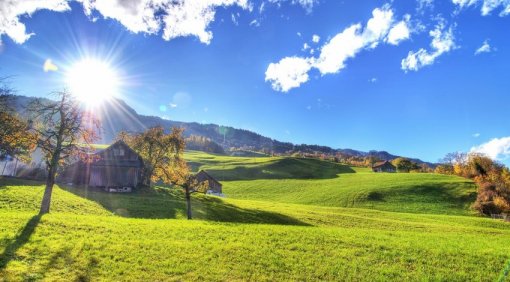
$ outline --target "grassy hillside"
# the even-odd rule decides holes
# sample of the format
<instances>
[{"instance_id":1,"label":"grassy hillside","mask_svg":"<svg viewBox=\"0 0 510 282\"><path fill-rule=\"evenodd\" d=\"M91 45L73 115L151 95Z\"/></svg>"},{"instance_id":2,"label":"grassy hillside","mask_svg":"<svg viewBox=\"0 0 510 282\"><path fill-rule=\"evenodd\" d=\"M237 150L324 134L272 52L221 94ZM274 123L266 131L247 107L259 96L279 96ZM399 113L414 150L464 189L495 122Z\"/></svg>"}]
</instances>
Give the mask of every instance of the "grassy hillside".
<instances>
[{"instance_id":1,"label":"grassy hillside","mask_svg":"<svg viewBox=\"0 0 510 282\"><path fill-rule=\"evenodd\" d=\"M183 212L179 192L164 190L136 195L120 195L95 192L79 193L74 189L70 192L56 188L52 213L41 218L34 216L42 194L42 186L32 182L16 182L0 178L0 277L8 281L60 280L69 281L108 280L205 280L209 281L230 280L272 281L277 280L400 280L493 281L504 276L504 269L510 253L510 226L502 222L476 217L410 214L361 209L313 206L248 200L219 199L212 197L193 197L194 213L207 220L198 220L126 218L112 215L111 210L124 208L128 211L135 206L140 206L140 210L120 215L154 218L154 214L168 210L175 211L159 217L179 217ZM274 224L260 224L266 221Z\"/></svg>"},{"instance_id":2,"label":"grassy hillside","mask_svg":"<svg viewBox=\"0 0 510 282\"><path fill-rule=\"evenodd\" d=\"M314 159L292 158L248 158L219 156L196 152L188 152L186 156L194 166L195 170L204 169L214 176L223 181L225 194L230 198L259 200L336 207L347 207L370 208L389 211L423 213L468 215L473 213L469 208L476 196L476 188L473 182L460 177L432 174L411 174L399 173L395 174L375 173L366 168L358 168Z\"/></svg>"}]
</instances>

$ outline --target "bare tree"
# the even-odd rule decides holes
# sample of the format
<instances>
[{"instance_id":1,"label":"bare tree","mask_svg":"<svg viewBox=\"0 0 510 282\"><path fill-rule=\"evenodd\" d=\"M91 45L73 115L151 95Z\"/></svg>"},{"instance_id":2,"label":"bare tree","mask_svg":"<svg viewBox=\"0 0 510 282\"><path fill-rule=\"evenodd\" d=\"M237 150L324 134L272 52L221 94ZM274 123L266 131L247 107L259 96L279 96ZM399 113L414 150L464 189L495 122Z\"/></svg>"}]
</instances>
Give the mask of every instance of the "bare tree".
<instances>
[{"instance_id":1,"label":"bare tree","mask_svg":"<svg viewBox=\"0 0 510 282\"><path fill-rule=\"evenodd\" d=\"M47 171L46 186L43 198L41 203L40 214L44 214L49 212L50 208L52 192L58 168L64 162L74 156L81 157L86 156L87 146L97 139L97 132L99 128L99 122L88 113L82 110L78 103L70 93L65 90L54 94L60 99L55 102L45 102L37 101L30 105L31 112L34 114L34 122L33 129L38 135L37 145L42 151L46 161Z\"/></svg>"}]
</instances>

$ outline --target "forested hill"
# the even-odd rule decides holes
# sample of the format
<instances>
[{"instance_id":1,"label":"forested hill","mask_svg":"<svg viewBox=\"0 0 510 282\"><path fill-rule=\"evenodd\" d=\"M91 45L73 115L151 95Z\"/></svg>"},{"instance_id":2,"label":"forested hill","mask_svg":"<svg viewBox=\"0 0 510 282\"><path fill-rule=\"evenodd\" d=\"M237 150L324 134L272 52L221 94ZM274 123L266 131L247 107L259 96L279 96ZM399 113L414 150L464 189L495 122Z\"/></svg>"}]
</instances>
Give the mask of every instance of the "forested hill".
<instances>
[{"instance_id":1,"label":"forested hill","mask_svg":"<svg viewBox=\"0 0 510 282\"><path fill-rule=\"evenodd\" d=\"M154 116L147 116L139 114L122 100L118 99L114 99L104 104L105 105L95 112L102 123L103 130L101 143L110 143L120 131L139 132L149 127L160 125L166 128L177 127L181 127L185 129L184 133L186 137L194 136L203 136L218 144L226 150L233 148L279 154L299 151L303 153L321 153L332 155L340 153L344 155L362 157L371 155L384 160L391 160L399 157L384 151L375 151L365 152L349 149L335 149L325 146L301 144L299 145L280 141L269 138L248 130L234 128L229 126L222 126L214 124L204 124L193 122L182 122L169 120ZM13 103L19 112L23 112L23 108L36 98L32 97L18 96L13 96ZM412 159L419 163L424 163L420 160Z\"/></svg>"}]
</instances>

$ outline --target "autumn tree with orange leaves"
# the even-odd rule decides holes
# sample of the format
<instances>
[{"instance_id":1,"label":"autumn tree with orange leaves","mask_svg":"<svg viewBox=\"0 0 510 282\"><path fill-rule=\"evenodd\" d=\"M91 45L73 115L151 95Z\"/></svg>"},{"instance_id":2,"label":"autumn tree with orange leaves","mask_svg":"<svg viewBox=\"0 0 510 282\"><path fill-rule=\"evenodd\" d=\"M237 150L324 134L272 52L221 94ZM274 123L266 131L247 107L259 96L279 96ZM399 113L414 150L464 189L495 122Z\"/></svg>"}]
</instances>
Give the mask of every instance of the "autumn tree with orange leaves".
<instances>
[{"instance_id":1,"label":"autumn tree with orange leaves","mask_svg":"<svg viewBox=\"0 0 510 282\"><path fill-rule=\"evenodd\" d=\"M30 126L29 122L20 117L11 107L12 90L4 84L0 88L0 158L3 159L9 157L13 157L27 162L30 158L30 153L35 149L36 141L36 134L28 130Z\"/></svg>"},{"instance_id":2,"label":"autumn tree with orange leaves","mask_svg":"<svg viewBox=\"0 0 510 282\"><path fill-rule=\"evenodd\" d=\"M204 192L207 188L207 181L199 182L191 172L183 157L185 146L185 141L182 135L183 129L174 127L170 133L165 133L164 127L158 126L149 129L141 133L132 135L125 132L121 132L116 139L122 140L126 143L140 155L144 162L144 168L143 177L145 185L161 181L162 183L174 185L182 187L185 193L187 204L187 215L188 219L192 219L191 204L191 194L197 192Z\"/></svg>"}]
</instances>

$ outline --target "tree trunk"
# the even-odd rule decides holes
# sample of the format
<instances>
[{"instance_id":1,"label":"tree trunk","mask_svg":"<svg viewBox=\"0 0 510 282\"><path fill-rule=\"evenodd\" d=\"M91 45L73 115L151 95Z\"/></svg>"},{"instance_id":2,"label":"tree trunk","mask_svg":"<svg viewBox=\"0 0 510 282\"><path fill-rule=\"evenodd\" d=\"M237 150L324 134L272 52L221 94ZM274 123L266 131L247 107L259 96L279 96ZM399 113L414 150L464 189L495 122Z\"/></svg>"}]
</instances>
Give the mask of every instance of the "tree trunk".
<instances>
[{"instance_id":1,"label":"tree trunk","mask_svg":"<svg viewBox=\"0 0 510 282\"><path fill-rule=\"evenodd\" d=\"M13 170L13 175L12 176L16 177L17 175L17 170L18 160L16 157L14 172Z\"/></svg>"},{"instance_id":2,"label":"tree trunk","mask_svg":"<svg viewBox=\"0 0 510 282\"><path fill-rule=\"evenodd\" d=\"M185 188L186 193L187 211L187 219L190 220L192 219L191 200L191 195L190 191L189 186L186 186L186 190Z\"/></svg>"},{"instance_id":3,"label":"tree trunk","mask_svg":"<svg viewBox=\"0 0 510 282\"><path fill-rule=\"evenodd\" d=\"M48 177L47 175L46 185L42 201L40 210L39 215L43 215L44 214L49 213L50 209L52 193L52 191L55 181L55 169L51 167L48 171Z\"/></svg>"},{"instance_id":4,"label":"tree trunk","mask_svg":"<svg viewBox=\"0 0 510 282\"><path fill-rule=\"evenodd\" d=\"M3 177L7 163L8 162L6 158L5 162L2 172L1 176L2 175Z\"/></svg>"}]
</instances>

